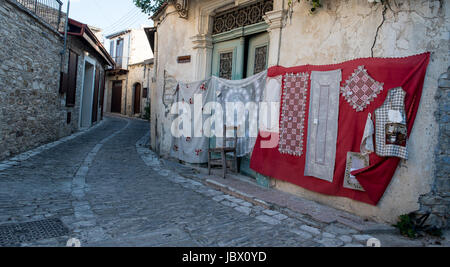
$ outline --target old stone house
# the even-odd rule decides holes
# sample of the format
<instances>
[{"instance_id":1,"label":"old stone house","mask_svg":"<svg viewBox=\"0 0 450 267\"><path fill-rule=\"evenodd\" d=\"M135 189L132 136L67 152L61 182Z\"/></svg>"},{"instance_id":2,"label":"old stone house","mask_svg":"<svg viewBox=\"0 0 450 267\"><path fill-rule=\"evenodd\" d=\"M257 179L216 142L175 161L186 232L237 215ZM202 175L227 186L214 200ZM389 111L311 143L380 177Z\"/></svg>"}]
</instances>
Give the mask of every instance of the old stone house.
<instances>
[{"instance_id":1,"label":"old stone house","mask_svg":"<svg viewBox=\"0 0 450 267\"><path fill-rule=\"evenodd\" d=\"M97 95L101 95L102 80L101 76L107 66L113 65L113 60L85 24L70 20L66 56L62 58L62 53L64 49L64 35L62 31L64 23L64 17L59 11L59 1L44 3L40 1L24 1L6 0L0 2L0 63L0 160L71 134L81 128L88 127L101 119L101 102L94 101ZM39 7L34 8L33 3Z\"/></svg>"},{"instance_id":2,"label":"old stone house","mask_svg":"<svg viewBox=\"0 0 450 267\"><path fill-rule=\"evenodd\" d=\"M151 82L150 76L153 72L153 54L146 35L144 28L139 29L130 29L106 36L110 43L110 54L115 59L116 64L113 69L108 70L107 75L107 88L105 97L105 112L121 113L121 114L132 117L144 117L146 108L149 104L149 93Z\"/></svg>"},{"instance_id":3,"label":"old stone house","mask_svg":"<svg viewBox=\"0 0 450 267\"><path fill-rule=\"evenodd\" d=\"M104 98L105 76L106 70L114 65L114 61L97 38L95 33L85 24L79 22L69 18L68 31L67 75L62 91L66 94L66 101L67 123L71 123L76 129L89 127L100 121L103 115Z\"/></svg>"},{"instance_id":4,"label":"old stone house","mask_svg":"<svg viewBox=\"0 0 450 267\"><path fill-rule=\"evenodd\" d=\"M299 1L273 0L192 0L188 1L167 1L152 17L155 27L152 36L154 40L155 74L156 84L151 96L151 147L162 156L169 157L172 143L171 127L172 117L169 112L172 103L164 96L172 94L177 81L190 82L198 81L215 75L231 79L241 79L250 76L258 70L278 65L288 67L310 64L317 65L334 64L357 58L376 57L403 57L431 51L431 59L426 76L422 97L415 124L409 140L410 159L401 162L381 201L375 206L344 198L316 193L287 182L266 177L258 178L260 183L369 218L392 223L401 215L416 211L432 213L429 223L442 227L448 224L450 182L449 178L448 128L445 123L448 118L448 91L450 4L446 1L423 1L401 0L378 3L372 1L352 0L346 1L322 0L322 7L312 13L309 1Z\"/></svg>"}]
</instances>

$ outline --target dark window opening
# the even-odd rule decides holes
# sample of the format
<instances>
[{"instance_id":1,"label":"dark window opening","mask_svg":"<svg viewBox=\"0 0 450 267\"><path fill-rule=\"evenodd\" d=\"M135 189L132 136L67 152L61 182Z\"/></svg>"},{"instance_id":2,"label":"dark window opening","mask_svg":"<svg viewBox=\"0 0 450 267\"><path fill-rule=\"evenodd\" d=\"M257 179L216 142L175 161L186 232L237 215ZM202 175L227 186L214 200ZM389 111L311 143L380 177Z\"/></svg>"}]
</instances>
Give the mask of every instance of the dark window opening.
<instances>
[{"instance_id":1,"label":"dark window opening","mask_svg":"<svg viewBox=\"0 0 450 267\"><path fill-rule=\"evenodd\" d=\"M66 105L67 107L71 107L75 106L76 92L77 79L78 63L78 55L70 49L69 54L68 76L67 80L68 86L67 84L66 101Z\"/></svg>"},{"instance_id":2,"label":"dark window opening","mask_svg":"<svg viewBox=\"0 0 450 267\"><path fill-rule=\"evenodd\" d=\"M147 98L148 96L148 88L143 88L143 91L142 98Z\"/></svg>"}]
</instances>

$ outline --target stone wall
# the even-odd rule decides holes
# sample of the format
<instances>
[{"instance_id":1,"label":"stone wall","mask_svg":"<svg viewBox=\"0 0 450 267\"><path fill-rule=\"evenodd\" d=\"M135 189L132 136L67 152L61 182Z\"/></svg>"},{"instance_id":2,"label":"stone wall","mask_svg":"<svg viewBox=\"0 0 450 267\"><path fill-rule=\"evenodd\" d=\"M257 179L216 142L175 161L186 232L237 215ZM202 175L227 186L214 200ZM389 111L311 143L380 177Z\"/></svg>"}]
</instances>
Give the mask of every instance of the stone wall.
<instances>
[{"instance_id":1,"label":"stone wall","mask_svg":"<svg viewBox=\"0 0 450 267\"><path fill-rule=\"evenodd\" d=\"M141 117L145 114L145 107L149 104L148 99L150 99L152 83L153 71L153 64L136 63L138 64L128 65L128 74L117 75L111 76L107 76L105 94L105 112L111 112L111 105L112 87L114 81L122 81L122 95L121 114L132 117L134 116ZM134 87L137 83L141 84L141 113L138 114L134 114ZM148 98L142 98L143 88L148 88Z\"/></svg>"},{"instance_id":2,"label":"stone wall","mask_svg":"<svg viewBox=\"0 0 450 267\"><path fill-rule=\"evenodd\" d=\"M73 107L66 107L66 99L65 95L61 98L62 105L62 109L67 119L67 113L71 113L71 123L66 123L62 126L66 129L65 130L73 133L79 129L80 118L81 100L83 88L84 80L84 62L87 56L95 61L96 68L100 69L100 74L105 73L105 65L104 61L93 48L84 41L83 41L77 36L68 36L68 48L66 56L66 61L65 72L67 72L68 64L69 49L75 52L78 56L78 65L76 89L75 104ZM97 123L100 119L101 110L99 104L98 117ZM101 95L100 91L101 88L99 88L99 99Z\"/></svg>"},{"instance_id":3,"label":"stone wall","mask_svg":"<svg viewBox=\"0 0 450 267\"><path fill-rule=\"evenodd\" d=\"M59 88L61 65L61 52L63 48L63 36L40 19L19 5L13 0L0 1L0 142L0 160L55 140L73 133L79 129L80 108L83 85L84 61L87 55L94 60L97 68L104 72L104 61L92 47L78 37L74 36L68 36L68 46L64 71L67 72L69 48L79 55L75 104L75 107L66 107L66 94L59 94ZM99 107L98 116L99 121L101 112ZM69 112L71 119L67 120Z\"/></svg>"},{"instance_id":4,"label":"stone wall","mask_svg":"<svg viewBox=\"0 0 450 267\"><path fill-rule=\"evenodd\" d=\"M409 159L401 162L389 186L380 202L376 207L344 198L325 196L276 180L276 188L363 216L380 221L395 222L399 215L406 214L420 209L419 197L429 193L434 182L435 171L440 167L435 159L435 148L438 143L439 124L433 115L437 110L438 104L435 98L438 88L438 80L441 74L447 70L449 59L450 3L446 1L436 1L432 0L422 1L405 0L389 1L390 5L385 8L382 4L372 4L367 1L348 0L350 1L324 1L324 6L313 15L309 14L309 3L304 1L295 5L291 19L287 19L286 24L282 31L282 38L280 50L280 65L291 66L306 64L331 64L362 57L386 57L403 57L428 51L432 54L426 77L421 101L414 127L409 140ZM281 6L281 1L274 0L276 8Z\"/></svg>"},{"instance_id":5,"label":"stone wall","mask_svg":"<svg viewBox=\"0 0 450 267\"><path fill-rule=\"evenodd\" d=\"M135 116L142 117L145 113L145 108L147 105L147 98L142 98L144 88L148 88L150 91L151 76L153 73L153 69L152 65L139 63L135 64L129 66L128 80L127 91L127 116ZM140 100L141 105L139 114L134 114L134 87L138 82L141 86L141 102Z\"/></svg>"},{"instance_id":6,"label":"stone wall","mask_svg":"<svg viewBox=\"0 0 450 267\"><path fill-rule=\"evenodd\" d=\"M430 0L425 1L403 0L389 1L389 6L357 0L348 0L344 1L332 0L323 1L324 5L314 14L309 13L310 5L307 1L295 2L291 19L286 17L286 10L282 10L283 0L274 0L274 10L268 20L270 37L269 56L269 66L279 64L287 67L306 64L331 64L362 57L401 57L431 51L431 60L426 77L422 99L409 144L410 159L402 162L384 196L376 207L348 199L317 194L286 182L276 181L275 188L378 221L394 223L400 215L420 210L420 196L430 193L433 184L445 191L444 181L434 182L435 172L448 162L448 158L436 159L435 148L439 143L439 132L440 124L433 115L437 110L438 104L435 98L438 88L438 80L441 74L447 70L449 60L450 2ZM166 76L181 81L192 81L208 77L211 72L211 55L212 47L210 31L211 21L215 11L233 6L237 0L190 1L189 19L180 19L174 8L170 6L156 18L157 32L157 52L155 56L157 82L152 97L152 148L163 156L168 155L171 141L170 130L171 123L168 117L168 111L162 100ZM192 55L192 63L180 65L176 62L177 56ZM281 41L280 40L280 28L282 24ZM172 46L166 44L178 44Z\"/></svg>"},{"instance_id":7,"label":"stone wall","mask_svg":"<svg viewBox=\"0 0 450 267\"><path fill-rule=\"evenodd\" d=\"M62 36L35 16L17 6L15 1L0 1L0 143L0 159L6 158L69 134L68 130L61 126L66 120L65 115L61 108L62 103L58 93L59 87L60 65L61 58L60 53L63 47L63 41Z\"/></svg>"},{"instance_id":8,"label":"stone wall","mask_svg":"<svg viewBox=\"0 0 450 267\"><path fill-rule=\"evenodd\" d=\"M435 161L437 166L431 192L421 197L420 202L422 205L418 214L422 215L429 213L431 214L427 222L428 224L443 228L446 227L450 227L450 66L448 71L442 75L439 80L439 88L437 92L436 98L438 105L438 109L436 113L436 119L439 125L438 142L435 153Z\"/></svg>"}]
</instances>

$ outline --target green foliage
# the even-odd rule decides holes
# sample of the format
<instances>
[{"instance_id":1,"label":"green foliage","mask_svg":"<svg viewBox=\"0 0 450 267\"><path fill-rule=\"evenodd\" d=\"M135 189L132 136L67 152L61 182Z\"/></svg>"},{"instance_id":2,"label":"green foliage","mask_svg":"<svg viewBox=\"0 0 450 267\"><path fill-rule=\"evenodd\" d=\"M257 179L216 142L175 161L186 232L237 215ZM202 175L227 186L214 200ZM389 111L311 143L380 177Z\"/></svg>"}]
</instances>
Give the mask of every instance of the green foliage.
<instances>
[{"instance_id":1,"label":"green foliage","mask_svg":"<svg viewBox=\"0 0 450 267\"><path fill-rule=\"evenodd\" d=\"M422 236L426 234L437 237L442 237L442 230L434 226L425 226L425 221L429 218L430 214L426 214L419 217L416 213L411 213L409 214L400 216L398 223L393 226L399 229L401 234L407 237L412 238L417 238L418 236Z\"/></svg>"},{"instance_id":2,"label":"green foliage","mask_svg":"<svg viewBox=\"0 0 450 267\"><path fill-rule=\"evenodd\" d=\"M134 4L139 8L145 13L150 15L156 12L166 0L133 0Z\"/></svg>"},{"instance_id":3,"label":"green foliage","mask_svg":"<svg viewBox=\"0 0 450 267\"><path fill-rule=\"evenodd\" d=\"M411 215L402 215L399 217L399 221L393 226L399 229L401 234L410 238L414 238L417 237L417 233L415 229L415 225L411 217Z\"/></svg>"},{"instance_id":4,"label":"green foliage","mask_svg":"<svg viewBox=\"0 0 450 267\"><path fill-rule=\"evenodd\" d=\"M148 105L145 107L145 111L144 118L146 120L150 120L150 105Z\"/></svg>"},{"instance_id":5,"label":"green foliage","mask_svg":"<svg viewBox=\"0 0 450 267\"><path fill-rule=\"evenodd\" d=\"M322 7L322 5L321 0L306 0L304 1L310 2L311 6L311 10L310 8L311 13L315 12L317 9L318 8ZM293 2L294 1L296 1L300 3L302 1L300 0L289 0L288 4L290 8L291 6L292 8Z\"/></svg>"}]
</instances>

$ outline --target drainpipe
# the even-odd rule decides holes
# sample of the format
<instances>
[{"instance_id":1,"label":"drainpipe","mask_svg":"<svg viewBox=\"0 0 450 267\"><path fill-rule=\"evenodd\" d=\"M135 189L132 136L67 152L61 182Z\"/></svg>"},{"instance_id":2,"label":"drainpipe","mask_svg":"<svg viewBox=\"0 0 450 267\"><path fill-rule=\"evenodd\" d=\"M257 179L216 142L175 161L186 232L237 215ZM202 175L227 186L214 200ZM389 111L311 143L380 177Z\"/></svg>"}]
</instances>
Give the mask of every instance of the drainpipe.
<instances>
[{"instance_id":1,"label":"drainpipe","mask_svg":"<svg viewBox=\"0 0 450 267\"><path fill-rule=\"evenodd\" d=\"M68 0L67 10L66 15L65 27L64 34L64 44L63 49L61 52L61 72L64 72L64 66L65 58L67 47L67 42L68 28L68 24L70 5L70 0ZM58 26L59 28L59 25Z\"/></svg>"},{"instance_id":2,"label":"drainpipe","mask_svg":"<svg viewBox=\"0 0 450 267\"><path fill-rule=\"evenodd\" d=\"M129 71L130 52L131 50L131 36L132 32L130 31L128 34L128 40L127 65L127 71ZM127 101L128 89L128 84L129 76L128 78L129 73L127 73L126 78L125 96L125 114L127 117L128 105Z\"/></svg>"},{"instance_id":3,"label":"drainpipe","mask_svg":"<svg viewBox=\"0 0 450 267\"><path fill-rule=\"evenodd\" d=\"M157 116L158 118L158 110L159 106L157 102L157 97L156 97L158 89L158 83L157 83L159 59L158 39L158 30L156 30L154 40L154 73L152 79L152 85L153 83L152 90L152 96L150 100L155 102L151 104L151 108L155 110L154 114L155 118L155 119L154 123L153 121L155 134L154 137L155 141L154 142L155 145L154 148L158 156L160 153L158 135L158 129L157 125L158 121ZM150 120L151 122L152 124L152 120ZM153 114L152 111L151 114ZM151 139L151 134L150 137Z\"/></svg>"},{"instance_id":4,"label":"drainpipe","mask_svg":"<svg viewBox=\"0 0 450 267\"><path fill-rule=\"evenodd\" d=\"M283 26L283 22L282 20L281 24L279 36L278 50L277 61L277 66L279 66L280 62L281 50L282 36ZM283 0L282 5L282 12L284 12L285 8L285 0ZM283 17L282 19L284 19Z\"/></svg>"}]
</instances>

